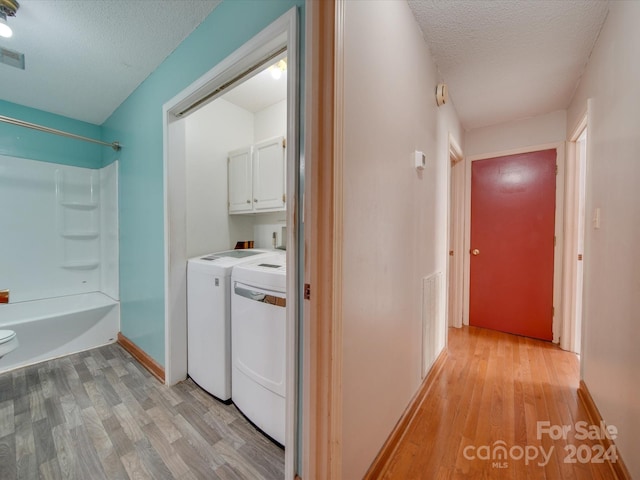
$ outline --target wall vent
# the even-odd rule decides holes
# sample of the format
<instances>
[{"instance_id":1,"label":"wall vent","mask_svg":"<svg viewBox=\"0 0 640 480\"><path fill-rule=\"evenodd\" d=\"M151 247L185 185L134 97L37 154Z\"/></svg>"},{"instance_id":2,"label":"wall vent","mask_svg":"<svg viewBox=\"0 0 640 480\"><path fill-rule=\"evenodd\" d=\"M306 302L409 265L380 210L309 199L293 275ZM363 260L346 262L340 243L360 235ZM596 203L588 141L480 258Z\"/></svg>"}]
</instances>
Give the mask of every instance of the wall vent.
<instances>
[{"instance_id":1,"label":"wall vent","mask_svg":"<svg viewBox=\"0 0 640 480\"><path fill-rule=\"evenodd\" d=\"M423 278L422 311L422 379L426 376L432 365L435 359L435 349L436 341L437 323L441 317L440 313L441 299L440 291L441 291L442 276L441 272L437 272L429 276Z\"/></svg>"},{"instance_id":2,"label":"wall vent","mask_svg":"<svg viewBox=\"0 0 640 480\"><path fill-rule=\"evenodd\" d=\"M25 68L25 57L23 53L18 52L3 48L0 47L0 63L4 63L4 64L24 70Z\"/></svg>"}]
</instances>

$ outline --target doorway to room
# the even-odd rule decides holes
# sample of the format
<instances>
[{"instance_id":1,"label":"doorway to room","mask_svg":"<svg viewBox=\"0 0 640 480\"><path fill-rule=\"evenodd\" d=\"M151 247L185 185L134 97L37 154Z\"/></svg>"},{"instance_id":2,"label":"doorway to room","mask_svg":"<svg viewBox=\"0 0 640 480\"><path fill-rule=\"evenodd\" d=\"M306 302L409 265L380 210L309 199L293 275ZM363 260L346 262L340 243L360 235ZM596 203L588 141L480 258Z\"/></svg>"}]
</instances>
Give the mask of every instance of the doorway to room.
<instances>
[{"instance_id":1,"label":"doorway to room","mask_svg":"<svg viewBox=\"0 0 640 480\"><path fill-rule=\"evenodd\" d=\"M298 335L300 292L298 281L300 274L300 209L298 205L301 186L299 144L299 126L298 89L299 85L297 11L292 9L163 106L165 167L165 221L166 281L165 296L166 382L173 385L187 376L187 306L186 265L190 255L234 247L233 241L257 239L268 248L286 246L286 315L284 340L285 360L283 386L285 401L284 445L285 449L285 479L293 478L296 468L295 461L299 450L298 419ZM257 105L266 95L264 89L252 95L246 92L260 77L273 75L282 63L286 63L286 75L282 68L279 73L285 81L286 99L277 99L270 105ZM201 175L187 163L192 149L217 143L217 156L224 158L221 164L211 165L213 152L199 152L200 161L216 171ZM207 136L206 116L215 117L214 128L228 130L217 142L213 129ZM278 154L284 151L279 187L283 191L274 196ZM244 210L238 205L239 190L251 186L251 195L243 200ZM231 117L242 117L251 128L233 128ZM214 207L205 204L219 194L222 188L222 205L217 198ZM244 166L245 174L251 169L252 179L238 177ZM192 192L188 179L201 181ZM253 153L238 156L234 154L248 149ZM191 140L195 132L199 140L194 144ZM216 209L216 218L211 218L211 208ZM256 180L256 172L264 174Z\"/></svg>"}]
</instances>

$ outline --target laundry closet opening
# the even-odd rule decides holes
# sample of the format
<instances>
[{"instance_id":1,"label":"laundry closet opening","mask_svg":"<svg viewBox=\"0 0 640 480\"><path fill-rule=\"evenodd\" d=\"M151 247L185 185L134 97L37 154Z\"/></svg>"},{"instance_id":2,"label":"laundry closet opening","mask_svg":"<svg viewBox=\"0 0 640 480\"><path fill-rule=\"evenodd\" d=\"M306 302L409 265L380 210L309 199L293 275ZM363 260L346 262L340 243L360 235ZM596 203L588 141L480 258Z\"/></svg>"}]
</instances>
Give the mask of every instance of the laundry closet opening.
<instances>
[{"instance_id":1,"label":"laundry closet opening","mask_svg":"<svg viewBox=\"0 0 640 480\"><path fill-rule=\"evenodd\" d=\"M300 246L298 208L301 181L299 147L297 12L293 8L164 106L166 297L165 307L166 345L165 383L174 384L190 376L201 388L222 401L231 402L268 437L285 447L285 478L294 478L298 444L298 342Z\"/></svg>"},{"instance_id":2,"label":"laundry closet opening","mask_svg":"<svg viewBox=\"0 0 640 480\"><path fill-rule=\"evenodd\" d=\"M222 95L185 118L186 202L186 237L188 258L230 249L239 246L263 249L286 249L286 131L287 127L286 52L245 82L227 89Z\"/></svg>"}]
</instances>

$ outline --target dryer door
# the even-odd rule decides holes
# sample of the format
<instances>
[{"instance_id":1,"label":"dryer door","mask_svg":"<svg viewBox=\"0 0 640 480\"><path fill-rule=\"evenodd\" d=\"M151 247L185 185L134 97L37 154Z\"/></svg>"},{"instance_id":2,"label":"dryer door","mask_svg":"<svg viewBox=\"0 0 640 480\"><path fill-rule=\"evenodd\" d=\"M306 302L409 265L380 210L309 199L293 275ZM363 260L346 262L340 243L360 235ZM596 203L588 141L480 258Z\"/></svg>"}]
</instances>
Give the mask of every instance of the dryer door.
<instances>
[{"instance_id":1,"label":"dryer door","mask_svg":"<svg viewBox=\"0 0 640 480\"><path fill-rule=\"evenodd\" d=\"M257 383L280 396L285 397L285 392L286 368L285 369L286 349L286 294L282 292L270 291L238 282L234 282L234 286L232 298L232 354L234 367Z\"/></svg>"}]
</instances>

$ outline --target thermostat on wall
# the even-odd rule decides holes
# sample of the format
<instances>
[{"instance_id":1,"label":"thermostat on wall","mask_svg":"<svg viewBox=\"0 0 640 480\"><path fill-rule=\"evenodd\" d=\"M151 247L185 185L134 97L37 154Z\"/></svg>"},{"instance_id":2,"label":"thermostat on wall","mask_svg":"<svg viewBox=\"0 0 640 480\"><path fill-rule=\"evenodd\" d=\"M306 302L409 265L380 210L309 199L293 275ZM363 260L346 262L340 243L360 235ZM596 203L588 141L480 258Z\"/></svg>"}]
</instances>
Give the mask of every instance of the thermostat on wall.
<instances>
[{"instance_id":1,"label":"thermostat on wall","mask_svg":"<svg viewBox=\"0 0 640 480\"><path fill-rule=\"evenodd\" d=\"M414 154L414 167L420 170L424 169L426 165L426 157L424 153L420 151L415 151Z\"/></svg>"}]
</instances>

